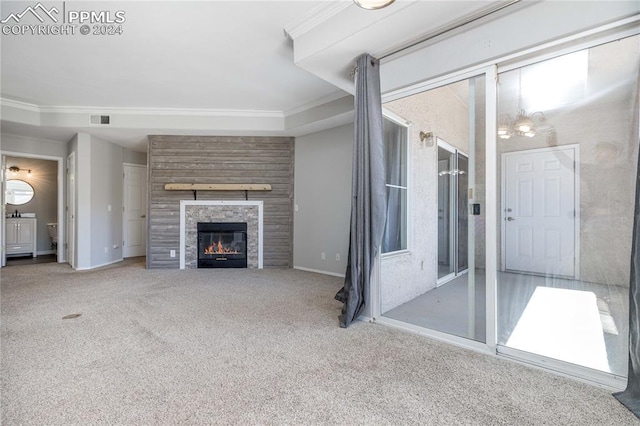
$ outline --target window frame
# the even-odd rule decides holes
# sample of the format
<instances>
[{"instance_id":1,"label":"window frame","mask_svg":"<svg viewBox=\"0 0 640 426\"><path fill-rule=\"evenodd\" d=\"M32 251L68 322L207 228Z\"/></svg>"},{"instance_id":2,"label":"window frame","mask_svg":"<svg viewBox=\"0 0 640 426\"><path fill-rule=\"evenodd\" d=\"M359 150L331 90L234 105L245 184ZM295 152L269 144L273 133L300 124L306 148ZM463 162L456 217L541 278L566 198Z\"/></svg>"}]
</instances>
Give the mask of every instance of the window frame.
<instances>
[{"instance_id":1,"label":"window frame","mask_svg":"<svg viewBox=\"0 0 640 426\"><path fill-rule=\"evenodd\" d=\"M406 146L406 170L407 174L406 179L406 188L388 184L385 178L385 188L391 187L396 188L405 189L406 193L406 207L405 215L406 225L405 234L406 248L388 252L382 252L382 245L380 248L381 258L387 258L411 253L413 236L412 231L412 195L411 191L413 186L413 152L411 140L412 140L412 123L387 109L382 107L383 119L388 120L399 126L404 127L406 131L406 136L404 142ZM385 233L386 231L386 221L385 223Z\"/></svg>"}]
</instances>

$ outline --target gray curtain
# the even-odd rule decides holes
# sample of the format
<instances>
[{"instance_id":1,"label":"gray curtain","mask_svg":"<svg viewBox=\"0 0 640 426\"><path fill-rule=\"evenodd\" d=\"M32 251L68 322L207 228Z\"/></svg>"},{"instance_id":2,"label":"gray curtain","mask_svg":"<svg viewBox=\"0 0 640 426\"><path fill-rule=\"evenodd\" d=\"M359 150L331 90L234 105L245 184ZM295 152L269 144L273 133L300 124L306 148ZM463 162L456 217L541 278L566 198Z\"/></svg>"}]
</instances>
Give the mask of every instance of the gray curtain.
<instances>
[{"instance_id":1,"label":"gray curtain","mask_svg":"<svg viewBox=\"0 0 640 426\"><path fill-rule=\"evenodd\" d=\"M628 373L628 383L625 391L613 394L615 397L640 419L640 289L638 285L640 278L640 231L640 157L639 161L636 180L636 188L635 211L631 259L630 289L629 294L630 303L629 310L629 350Z\"/></svg>"},{"instance_id":2,"label":"gray curtain","mask_svg":"<svg viewBox=\"0 0 640 426\"><path fill-rule=\"evenodd\" d=\"M334 297L344 303L339 319L341 327L347 327L358 318L365 308L369 298L372 265L380 246L385 225L386 203L382 112L381 105L379 62L368 54L364 54L357 59L355 107L355 121L352 182L352 194L350 232L350 241L345 280L343 288Z\"/></svg>"}]
</instances>

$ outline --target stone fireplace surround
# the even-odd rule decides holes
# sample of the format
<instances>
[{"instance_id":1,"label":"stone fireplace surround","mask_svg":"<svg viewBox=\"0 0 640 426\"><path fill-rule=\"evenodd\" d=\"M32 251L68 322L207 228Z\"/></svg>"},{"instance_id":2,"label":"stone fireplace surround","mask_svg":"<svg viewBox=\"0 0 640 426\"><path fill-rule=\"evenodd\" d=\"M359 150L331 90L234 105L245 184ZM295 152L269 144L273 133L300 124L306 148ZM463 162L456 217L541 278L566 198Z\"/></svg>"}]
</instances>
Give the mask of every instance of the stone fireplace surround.
<instances>
[{"instance_id":1,"label":"stone fireplace surround","mask_svg":"<svg viewBox=\"0 0 640 426\"><path fill-rule=\"evenodd\" d=\"M247 268L263 269L263 201L214 200L180 200L180 269L197 269L197 222L247 222Z\"/></svg>"}]
</instances>

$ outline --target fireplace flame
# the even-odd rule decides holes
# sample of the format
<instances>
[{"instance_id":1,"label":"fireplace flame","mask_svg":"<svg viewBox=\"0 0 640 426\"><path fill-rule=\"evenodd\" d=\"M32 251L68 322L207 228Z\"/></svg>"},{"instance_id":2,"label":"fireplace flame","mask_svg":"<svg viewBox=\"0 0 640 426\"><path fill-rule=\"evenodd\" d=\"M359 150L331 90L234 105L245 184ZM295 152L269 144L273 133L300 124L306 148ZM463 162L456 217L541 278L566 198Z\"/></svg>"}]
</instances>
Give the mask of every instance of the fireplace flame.
<instances>
[{"instance_id":1,"label":"fireplace flame","mask_svg":"<svg viewBox=\"0 0 640 426\"><path fill-rule=\"evenodd\" d=\"M217 241L219 242L213 244L206 247L204 253L205 255L222 254L239 254L238 250L236 249L233 250L228 247L224 247L221 241Z\"/></svg>"}]
</instances>

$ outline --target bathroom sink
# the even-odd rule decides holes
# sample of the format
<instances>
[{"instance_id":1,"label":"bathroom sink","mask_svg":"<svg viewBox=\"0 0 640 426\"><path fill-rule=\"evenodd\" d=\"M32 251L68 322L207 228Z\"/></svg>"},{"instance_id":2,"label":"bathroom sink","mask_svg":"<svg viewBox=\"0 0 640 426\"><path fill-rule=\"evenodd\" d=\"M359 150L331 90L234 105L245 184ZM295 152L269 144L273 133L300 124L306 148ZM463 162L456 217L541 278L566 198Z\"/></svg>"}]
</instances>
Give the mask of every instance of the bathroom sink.
<instances>
[{"instance_id":1,"label":"bathroom sink","mask_svg":"<svg viewBox=\"0 0 640 426\"><path fill-rule=\"evenodd\" d=\"M20 216L18 217L25 218L35 218L36 216L36 214L34 213L20 213ZM13 215L9 214L5 217L8 218L14 218L17 216L11 216Z\"/></svg>"}]
</instances>

